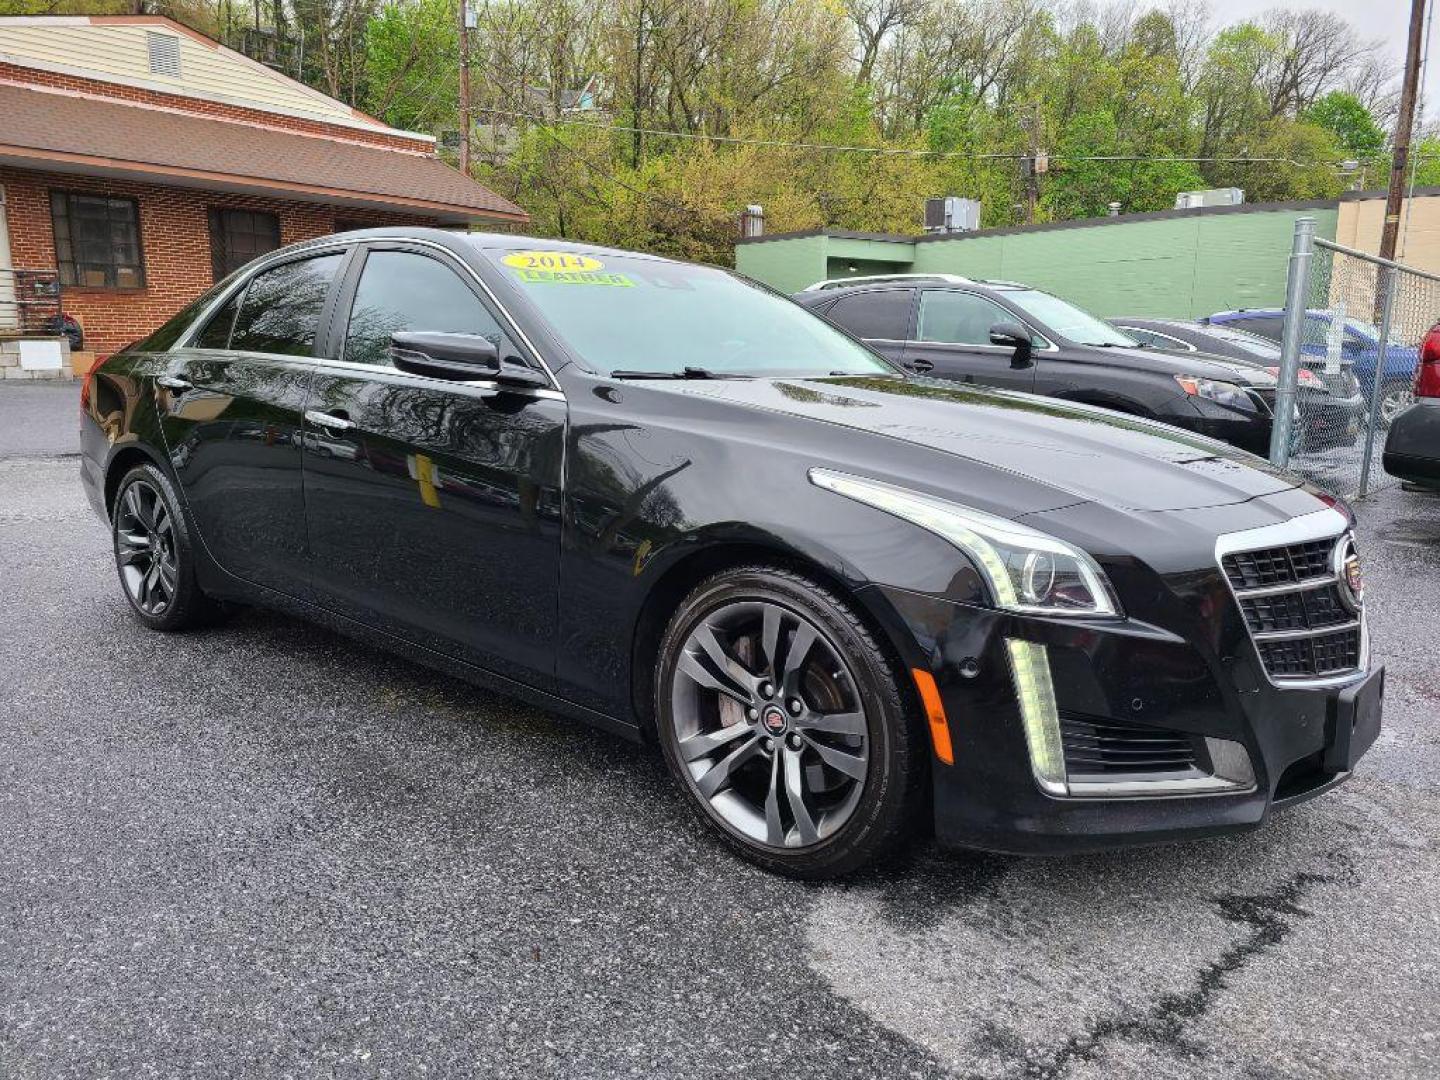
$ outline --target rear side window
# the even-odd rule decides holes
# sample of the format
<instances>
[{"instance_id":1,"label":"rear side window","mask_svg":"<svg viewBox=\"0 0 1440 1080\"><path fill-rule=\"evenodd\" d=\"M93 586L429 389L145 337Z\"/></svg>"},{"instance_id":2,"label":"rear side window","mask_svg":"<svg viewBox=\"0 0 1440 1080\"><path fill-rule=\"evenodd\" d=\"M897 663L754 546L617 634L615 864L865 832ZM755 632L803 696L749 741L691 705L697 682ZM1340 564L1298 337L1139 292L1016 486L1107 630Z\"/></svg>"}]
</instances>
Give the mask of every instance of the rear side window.
<instances>
[{"instance_id":1,"label":"rear side window","mask_svg":"<svg viewBox=\"0 0 1440 1080\"><path fill-rule=\"evenodd\" d=\"M911 290L900 289L869 292L843 297L828 308L827 317L857 337L903 341L907 335L913 294Z\"/></svg>"},{"instance_id":2,"label":"rear side window","mask_svg":"<svg viewBox=\"0 0 1440 1080\"><path fill-rule=\"evenodd\" d=\"M210 319L202 330L195 337L192 344L194 348L223 350L227 348L243 289L231 297Z\"/></svg>"},{"instance_id":3,"label":"rear side window","mask_svg":"<svg viewBox=\"0 0 1440 1080\"><path fill-rule=\"evenodd\" d=\"M351 362L381 365L389 364L390 335L399 332L432 332L482 335L504 350L502 330L493 316L453 270L433 258L407 251L373 251L367 256L351 308L342 358Z\"/></svg>"},{"instance_id":4,"label":"rear side window","mask_svg":"<svg viewBox=\"0 0 1440 1080\"><path fill-rule=\"evenodd\" d=\"M321 315L330 285L343 258L342 254L331 254L288 262L256 275L247 288L236 318L230 344L231 350L302 356L312 355Z\"/></svg>"}]
</instances>

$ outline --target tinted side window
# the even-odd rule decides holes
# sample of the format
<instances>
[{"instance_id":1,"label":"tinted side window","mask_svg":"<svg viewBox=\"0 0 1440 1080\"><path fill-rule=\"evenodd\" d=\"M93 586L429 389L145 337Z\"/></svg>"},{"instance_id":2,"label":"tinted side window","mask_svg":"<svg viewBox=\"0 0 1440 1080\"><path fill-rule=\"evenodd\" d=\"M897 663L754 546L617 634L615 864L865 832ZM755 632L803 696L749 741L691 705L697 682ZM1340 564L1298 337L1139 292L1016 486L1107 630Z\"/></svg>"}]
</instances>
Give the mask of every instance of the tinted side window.
<instances>
[{"instance_id":1,"label":"tinted side window","mask_svg":"<svg viewBox=\"0 0 1440 1080\"><path fill-rule=\"evenodd\" d=\"M436 332L480 335L501 346L503 335L500 325L458 275L443 263L424 255L402 251L373 251L367 256L351 308L342 358L348 361L369 364L388 364L390 336L397 332Z\"/></svg>"},{"instance_id":2,"label":"tinted side window","mask_svg":"<svg viewBox=\"0 0 1440 1080\"><path fill-rule=\"evenodd\" d=\"M215 349L222 350L228 348L231 332L243 289L229 299L209 320L203 329L194 338L193 347L203 349Z\"/></svg>"},{"instance_id":3,"label":"tinted side window","mask_svg":"<svg viewBox=\"0 0 1440 1080\"><path fill-rule=\"evenodd\" d=\"M826 316L857 337L903 341L907 334L913 292L901 289L870 292L844 297L829 307Z\"/></svg>"},{"instance_id":4,"label":"tinted side window","mask_svg":"<svg viewBox=\"0 0 1440 1080\"><path fill-rule=\"evenodd\" d=\"M331 283L343 257L339 253L288 262L259 274L250 282L236 318L230 344L231 350L305 356L313 354L320 316Z\"/></svg>"},{"instance_id":5,"label":"tinted side window","mask_svg":"<svg viewBox=\"0 0 1440 1080\"><path fill-rule=\"evenodd\" d=\"M916 339L922 341L976 345L990 345L989 334L991 326L999 322L1018 322L1014 315L987 299L971 293L927 290L922 295Z\"/></svg>"},{"instance_id":6,"label":"tinted side window","mask_svg":"<svg viewBox=\"0 0 1440 1080\"><path fill-rule=\"evenodd\" d=\"M134 347L141 351L156 352L168 350L180 339L191 326L198 315L217 295L223 286L216 286L192 302L157 329L148 337L136 343Z\"/></svg>"}]
</instances>

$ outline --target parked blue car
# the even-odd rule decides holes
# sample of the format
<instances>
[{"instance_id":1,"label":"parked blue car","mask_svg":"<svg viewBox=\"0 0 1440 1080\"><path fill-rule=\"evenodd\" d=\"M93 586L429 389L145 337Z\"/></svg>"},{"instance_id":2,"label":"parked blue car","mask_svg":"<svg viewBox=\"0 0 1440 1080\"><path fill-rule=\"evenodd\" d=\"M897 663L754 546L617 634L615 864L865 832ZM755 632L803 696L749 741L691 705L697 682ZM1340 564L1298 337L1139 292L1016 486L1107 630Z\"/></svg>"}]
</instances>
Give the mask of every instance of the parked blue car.
<instances>
[{"instance_id":1,"label":"parked blue car","mask_svg":"<svg viewBox=\"0 0 1440 1080\"><path fill-rule=\"evenodd\" d=\"M1380 418L1382 426L1386 426L1413 401L1413 388L1419 353L1417 346L1404 344L1392 332L1387 350L1381 388ZM1354 317L1346 317L1342 340L1342 361L1349 361L1368 402L1376 377L1380 335L1375 326ZM1283 333L1284 310L1271 308L1221 312L1198 320L1202 323L1231 326L1279 342ZM1325 310L1311 310L1306 312L1306 323L1302 337L1302 353L1325 357L1333 314Z\"/></svg>"}]
</instances>

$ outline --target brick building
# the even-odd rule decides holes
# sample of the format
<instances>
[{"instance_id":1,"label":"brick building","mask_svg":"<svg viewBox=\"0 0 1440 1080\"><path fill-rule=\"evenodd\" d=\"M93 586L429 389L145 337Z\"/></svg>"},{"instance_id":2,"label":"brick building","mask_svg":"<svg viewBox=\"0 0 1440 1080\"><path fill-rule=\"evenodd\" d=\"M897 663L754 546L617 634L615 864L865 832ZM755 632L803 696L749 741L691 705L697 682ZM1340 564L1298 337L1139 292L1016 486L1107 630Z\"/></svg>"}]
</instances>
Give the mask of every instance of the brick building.
<instances>
[{"instance_id":1,"label":"brick building","mask_svg":"<svg viewBox=\"0 0 1440 1080\"><path fill-rule=\"evenodd\" d=\"M350 228L396 223L517 225L528 220L520 208L440 161L429 136L399 131L162 17L0 17L0 336L13 335L58 279L61 306L83 328L86 350L100 357L147 333L232 269L277 246Z\"/></svg>"}]
</instances>

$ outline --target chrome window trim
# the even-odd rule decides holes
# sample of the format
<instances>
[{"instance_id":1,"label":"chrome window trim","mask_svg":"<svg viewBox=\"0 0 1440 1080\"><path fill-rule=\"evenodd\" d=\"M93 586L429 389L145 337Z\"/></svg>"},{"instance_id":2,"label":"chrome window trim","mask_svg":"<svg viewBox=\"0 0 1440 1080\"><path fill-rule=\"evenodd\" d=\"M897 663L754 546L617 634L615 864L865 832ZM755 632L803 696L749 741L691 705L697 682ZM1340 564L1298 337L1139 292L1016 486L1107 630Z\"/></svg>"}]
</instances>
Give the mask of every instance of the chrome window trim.
<instances>
[{"instance_id":1,"label":"chrome window trim","mask_svg":"<svg viewBox=\"0 0 1440 1080\"><path fill-rule=\"evenodd\" d=\"M1224 556L1244 551L1285 546L1320 540L1331 540L1338 544L1352 534L1349 519L1337 509L1327 508L1272 525L1223 534L1216 538L1214 550L1217 567L1236 602L1236 606L1259 669L1269 684L1280 689L1312 689L1342 686L1361 681L1367 676L1370 666L1370 646L1367 614L1363 608L1358 617L1360 636L1358 664L1355 669L1336 674L1316 677L1294 677L1272 676L1259 653L1259 641L1277 639L1251 630L1238 603L1242 595L1255 596L1259 593L1238 591L1231 583L1223 565ZM1353 622L1340 626L1305 631L1301 636L1318 637L1355 628ZM1318 577L1289 585L1288 591L1299 591L1313 584L1324 584Z\"/></svg>"},{"instance_id":2,"label":"chrome window trim","mask_svg":"<svg viewBox=\"0 0 1440 1080\"><path fill-rule=\"evenodd\" d=\"M449 256L463 268L494 306L503 321L540 364L551 384L550 388L505 388L510 391L566 399L550 364L489 286L465 259L446 246L429 240L405 236L390 236L316 242L311 246L284 249L266 257L215 298L193 321L168 352L194 348L190 341L215 311L271 266L296 259L338 250L341 254L353 247L369 247L379 244L401 244L425 247ZM253 356L272 357L371 372L397 369L317 357L301 357L285 354L248 353ZM424 378L441 385L500 389L494 380L454 381L411 375L401 372L409 377ZM234 350L201 350L228 354Z\"/></svg>"}]
</instances>

